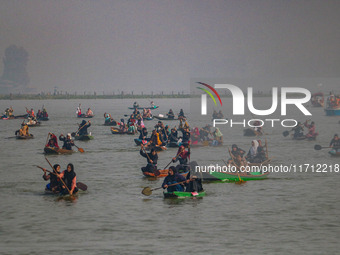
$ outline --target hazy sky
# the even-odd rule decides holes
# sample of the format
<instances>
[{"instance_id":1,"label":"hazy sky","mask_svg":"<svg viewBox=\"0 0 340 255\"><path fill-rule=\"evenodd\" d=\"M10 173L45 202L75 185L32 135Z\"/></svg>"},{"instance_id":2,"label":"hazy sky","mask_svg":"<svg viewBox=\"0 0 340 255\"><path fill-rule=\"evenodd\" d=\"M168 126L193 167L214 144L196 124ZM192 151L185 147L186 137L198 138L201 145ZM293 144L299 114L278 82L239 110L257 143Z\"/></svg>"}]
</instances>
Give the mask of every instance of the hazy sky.
<instances>
[{"instance_id":1,"label":"hazy sky","mask_svg":"<svg viewBox=\"0 0 340 255\"><path fill-rule=\"evenodd\" d=\"M28 73L31 81L29 87L35 87L39 91L52 91L54 86L63 91L94 91L98 93L122 90L139 92L143 90L155 92L188 91L190 80L197 77L203 78L238 77L249 76L338 77L340 73L340 1L303 1L225 0L175 0L171 1L127 0L120 1L112 0L57 0L0 0L0 56L3 57L5 49L12 44L23 47L29 52ZM1 74L4 66L0 62ZM334 88L340 84L333 84Z\"/></svg>"}]
</instances>

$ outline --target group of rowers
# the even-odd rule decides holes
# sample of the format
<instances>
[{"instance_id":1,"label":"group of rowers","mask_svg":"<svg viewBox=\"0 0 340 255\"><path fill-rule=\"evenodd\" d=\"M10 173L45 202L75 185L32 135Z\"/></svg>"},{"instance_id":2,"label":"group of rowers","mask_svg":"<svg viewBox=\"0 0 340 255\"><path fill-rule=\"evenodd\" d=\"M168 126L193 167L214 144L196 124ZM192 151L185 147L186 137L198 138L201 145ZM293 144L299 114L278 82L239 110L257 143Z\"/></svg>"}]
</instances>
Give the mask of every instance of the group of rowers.
<instances>
[{"instance_id":1,"label":"group of rowers","mask_svg":"<svg viewBox=\"0 0 340 255\"><path fill-rule=\"evenodd\" d=\"M81 109L81 105L80 103L76 110L77 117L89 116L93 116L94 115L92 110L89 108L88 109L85 114L83 114Z\"/></svg>"},{"instance_id":2,"label":"group of rowers","mask_svg":"<svg viewBox=\"0 0 340 255\"><path fill-rule=\"evenodd\" d=\"M267 160L267 156L266 149L262 144L262 140L252 140L250 149L249 149L248 153L240 148L235 144L233 144L230 153L231 158L228 160L228 164L233 164L237 166L238 167L242 166L246 166L250 163L261 163Z\"/></svg>"},{"instance_id":3,"label":"group of rowers","mask_svg":"<svg viewBox=\"0 0 340 255\"><path fill-rule=\"evenodd\" d=\"M62 150L63 149L68 150L72 150L72 146L75 146L74 142L72 139L72 134L70 133L69 132L66 136L66 138L62 133L59 137L59 140L63 142ZM88 129L91 125L91 123L90 121L86 122L84 119L79 125L78 130L74 135L74 136L78 135L77 136L87 135L88 133ZM55 134L51 133L49 133L49 138L47 144L44 146L47 147L59 149L58 140Z\"/></svg>"},{"instance_id":4,"label":"group of rowers","mask_svg":"<svg viewBox=\"0 0 340 255\"><path fill-rule=\"evenodd\" d=\"M214 131L211 131L211 127L213 127L209 124L208 124L202 128L195 127L192 133L192 144L197 144L201 142L208 141L212 146L216 146L224 144L223 143L223 135L219 128L216 127Z\"/></svg>"},{"instance_id":5,"label":"group of rowers","mask_svg":"<svg viewBox=\"0 0 340 255\"><path fill-rule=\"evenodd\" d=\"M306 120L304 123L298 122L298 124L290 131L294 131L293 138L298 138L302 137L311 138L315 138L318 134L316 131L315 123L313 121L309 123L309 120ZM308 128L308 131L306 135L304 135L304 127Z\"/></svg>"},{"instance_id":6,"label":"group of rowers","mask_svg":"<svg viewBox=\"0 0 340 255\"><path fill-rule=\"evenodd\" d=\"M327 105L326 103L327 108L336 108L340 107L340 95L334 95L331 91L329 95L327 98Z\"/></svg>"},{"instance_id":7,"label":"group of rowers","mask_svg":"<svg viewBox=\"0 0 340 255\"><path fill-rule=\"evenodd\" d=\"M60 172L60 165L56 163L53 167L53 172L49 172L49 174L47 174L47 169L43 168L42 169L44 172L43 179L46 181L50 181L46 186L45 190L46 190L50 191L54 193L58 193L62 195L70 194L70 195L78 193L78 189L76 185L76 173L74 172L74 168L73 164L69 163L67 166L66 170Z\"/></svg>"}]
</instances>

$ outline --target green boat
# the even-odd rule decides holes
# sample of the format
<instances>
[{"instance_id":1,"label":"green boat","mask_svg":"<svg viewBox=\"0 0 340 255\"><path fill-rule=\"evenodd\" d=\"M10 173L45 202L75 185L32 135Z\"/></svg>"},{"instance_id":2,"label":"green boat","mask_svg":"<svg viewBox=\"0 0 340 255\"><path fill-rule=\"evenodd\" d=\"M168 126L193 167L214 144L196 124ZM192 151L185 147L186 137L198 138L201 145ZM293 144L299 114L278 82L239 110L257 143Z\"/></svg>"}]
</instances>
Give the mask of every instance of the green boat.
<instances>
[{"instance_id":1,"label":"green boat","mask_svg":"<svg viewBox=\"0 0 340 255\"><path fill-rule=\"evenodd\" d=\"M94 137L91 135L79 135L81 136L77 135L73 138L75 138L75 140L79 140L84 141L92 140Z\"/></svg>"},{"instance_id":2,"label":"green boat","mask_svg":"<svg viewBox=\"0 0 340 255\"><path fill-rule=\"evenodd\" d=\"M242 181L261 180L268 178L269 172L264 173L262 172L254 172L244 173L224 172L210 172L210 176L211 175L220 180L224 182L236 182L240 181L240 178Z\"/></svg>"},{"instance_id":3,"label":"green boat","mask_svg":"<svg viewBox=\"0 0 340 255\"><path fill-rule=\"evenodd\" d=\"M205 191L202 191L198 193L188 192L175 191L173 192L164 192L164 198L177 198L194 197L202 197L206 195Z\"/></svg>"}]
</instances>

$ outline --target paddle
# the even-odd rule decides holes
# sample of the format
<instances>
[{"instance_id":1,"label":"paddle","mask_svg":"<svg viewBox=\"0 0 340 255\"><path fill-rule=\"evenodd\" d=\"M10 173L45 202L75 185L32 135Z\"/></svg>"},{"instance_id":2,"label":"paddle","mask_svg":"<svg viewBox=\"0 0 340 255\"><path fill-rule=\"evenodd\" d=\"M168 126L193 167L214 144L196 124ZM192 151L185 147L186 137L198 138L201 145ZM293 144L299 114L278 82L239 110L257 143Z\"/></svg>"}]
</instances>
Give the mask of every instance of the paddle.
<instances>
[{"instance_id":1,"label":"paddle","mask_svg":"<svg viewBox=\"0 0 340 255\"><path fill-rule=\"evenodd\" d=\"M74 144L74 145L78 150L80 153L84 153L84 149L79 147L78 146Z\"/></svg>"},{"instance_id":2,"label":"paddle","mask_svg":"<svg viewBox=\"0 0 340 255\"><path fill-rule=\"evenodd\" d=\"M144 146L145 145L141 144L141 147L143 151L146 155L150 162L151 161L152 161L149 156L145 150ZM155 176L159 176L160 175L160 171L156 169L155 171L154 169L154 174Z\"/></svg>"},{"instance_id":3,"label":"paddle","mask_svg":"<svg viewBox=\"0 0 340 255\"><path fill-rule=\"evenodd\" d=\"M178 158L179 154L185 150L185 148L184 148L180 151L179 151L175 158L175 160ZM173 158L169 163L164 169L168 169L166 168L173 162ZM190 149L190 145L188 148Z\"/></svg>"},{"instance_id":4,"label":"paddle","mask_svg":"<svg viewBox=\"0 0 340 255\"><path fill-rule=\"evenodd\" d=\"M336 149L340 148L340 147L333 147L327 146L329 147L323 147L320 145L315 145L314 148L316 150L320 150L326 148L331 148Z\"/></svg>"},{"instance_id":5,"label":"paddle","mask_svg":"<svg viewBox=\"0 0 340 255\"><path fill-rule=\"evenodd\" d=\"M77 182L76 184L77 188L78 188L83 191L86 191L87 189L87 185L81 182ZM57 174L46 169L45 169L46 171L57 176ZM44 168L40 166L36 165L36 167L41 169L43 170Z\"/></svg>"},{"instance_id":6,"label":"paddle","mask_svg":"<svg viewBox=\"0 0 340 255\"><path fill-rule=\"evenodd\" d=\"M162 188L164 187L160 187L152 189L149 187L145 187L142 191L141 193L146 196L150 196L152 193L152 191L157 190ZM183 181L181 182L180 182L168 185L168 187L173 186L184 183L187 181Z\"/></svg>"},{"instance_id":7,"label":"paddle","mask_svg":"<svg viewBox=\"0 0 340 255\"><path fill-rule=\"evenodd\" d=\"M291 131L285 131L282 133L284 137L288 136Z\"/></svg>"}]
</instances>

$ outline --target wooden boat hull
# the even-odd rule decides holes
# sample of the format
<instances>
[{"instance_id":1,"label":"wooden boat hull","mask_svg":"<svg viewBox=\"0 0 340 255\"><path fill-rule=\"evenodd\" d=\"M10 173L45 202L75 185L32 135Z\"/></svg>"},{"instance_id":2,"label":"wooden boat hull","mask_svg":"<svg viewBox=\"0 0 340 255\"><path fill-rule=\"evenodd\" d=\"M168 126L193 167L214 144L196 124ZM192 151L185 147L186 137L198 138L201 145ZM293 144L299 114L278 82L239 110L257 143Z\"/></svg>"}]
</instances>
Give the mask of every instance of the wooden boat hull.
<instances>
[{"instance_id":1,"label":"wooden boat hull","mask_svg":"<svg viewBox=\"0 0 340 255\"><path fill-rule=\"evenodd\" d=\"M149 117L147 118L143 118L144 122L145 121L153 120L153 117Z\"/></svg>"},{"instance_id":2,"label":"wooden boat hull","mask_svg":"<svg viewBox=\"0 0 340 255\"><path fill-rule=\"evenodd\" d=\"M91 135L80 135L82 136L77 135L74 137L76 141L77 140L86 141L94 139L95 138Z\"/></svg>"},{"instance_id":3,"label":"wooden boat hull","mask_svg":"<svg viewBox=\"0 0 340 255\"><path fill-rule=\"evenodd\" d=\"M208 146L210 145L210 141L205 141L201 142L194 143L196 142L194 142L190 144L190 147L201 147ZM183 144L186 148L188 146L186 146Z\"/></svg>"},{"instance_id":4,"label":"wooden boat hull","mask_svg":"<svg viewBox=\"0 0 340 255\"><path fill-rule=\"evenodd\" d=\"M340 157L340 152L337 152L336 150L332 150L328 152L331 156L336 157Z\"/></svg>"},{"instance_id":5,"label":"wooden boat hull","mask_svg":"<svg viewBox=\"0 0 340 255\"><path fill-rule=\"evenodd\" d=\"M340 116L340 109L325 109L326 116Z\"/></svg>"},{"instance_id":6,"label":"wooden boat hull","mask_svg":"<svg viewBox=\"0 0 340 255\"><path fill-rule=\"evenodd\" d=\"M39 118L36 120L41 121L48 121L49 119L49 117L41 117L43 118Z\"/></svg>"},{"instance_id":7,"label":"wooden boat hull","mask_svg":"<svg viewBox=\"0 0 340 255\"><path fill-rule=\"evenodd\" d=\"M113 121L109 122L105 122L104 125L107 126L116 126L117 124L117 122L116 121Z\"/></svg>"},{"instance_id":8,"label":"wooden boat hull","mask_svg":"<svg viewBox=\"0 0 340 255\"><path fill-rule=\"evenodd\" d=\"M184 192L176 191L172 192L163 192L164 198L178 198L195 197L204 197L206 195L205 191L202 191L198 193L189 192Z\"/></svg>"},{"instance_id":9,"label":"wooden boat hull","mask_svg":"<svg viewBox=\"0 0 340 255\"><path fill-rule=\"evenodd\" d=\"M258 172L251 172L248 174L243 173L221 172L210 172L210 175L224 182L236 182L240 181L240 178L243 181L262 180L267 178L269 174L269 172L264 173Z\"/></svg>"},{"instance_id":10,"label":"wooden boat hull","mask_svg":"<svg viewBox=\"0 0 340 255\"><path fill-rule=\"evenodd\" d=\"M134 140L137 146L138 145L145 144L149 141L147 140L143 140L136 138Z\"/></svg>"},{"instance_id":11,"label":"wooden boat hull","mask_svg":"<svg viewBox=\"0 0 340 255\"><path fill-rule=\"evenodd\" d=\"M45 147L44 149L44 153L47 154L71 154L75 151L71 150L68 150L59 148Z\"/></svg>"},{"instance_id":12,"label":"wooden boat hull","mask_svg":"<svg viewBox=\"0 0 340 255\"><path fill-rule=\"evenodd\" d=\"M22 136L18 135L17 134L16 139L32 139L35 137L31 134L28 136Z\"/></svg>"},{"instance_id":13,"label":"wooden boat hull","mask_svg":"<svg viewBox=\"0 0 340 255\"><path fill-rule=\"evenodd\" d=\"M88 115L82 114L78 116L77 114L78 119L79 118L92 118L95 116L93 115Z\"/></svg>"},{"instance_id":14,"label":"wooden boat hull","mask_svg":"<svg viewBox=\"0 0 340 255\"><path fill-rule=\"evenodd\" d=\"M158 116L154 116L154 118L161 120L178 120L178 118L177 117L173 118L164 117Z\"/></svg>"},{"instance_id":15,"label":"wooden boat hull","mask_svg":"<svg viewBox=\"0 0 340 255\"><path fill-rule=\"evenodd\" d=\"M133 135L136 133L127 131L126 132L122 132L121 130L114 128L112 128L111 131L112 134L122 134Z\"/></svg>"},{"instance_id":16,"label":"wooden boat hull","mask_svg":"<svg viewBox=\"0 0 340 255\"><path fill-rule=\"evenodd\" d=\"M248 163L248 166L259 166L257 167L263 166L267 166L271 161L271 159L268 159L260 163Z\"/></svg>"},{"instance_id":17,"label":"wooden boat hull","mask_svg":"<svg viewBox=\"0 0 340 255\"><path fill-rule=\"evenodd\" d=\"M164 169L162 170L158 170L160 174L156 176L154 173L150 172L143 172L143 174L145 177L158 178L163 178L169 175L168 174L169 169ZM182 173L179 174L183 175L185 178L189 172L186 172Z\"/></svg>"},{"instance_id":18,"label":"wooden boat hull","mask_svg":"<svg viewBox=\"0 0 340 255\"><path fill-rule=\"evenodd\" d=\"M181 143L178 144L177 142L171 142L167 144L167 147L180 147L181 145Z\"/></svg>"},{"instance_id":19,"label":"wooden boat hull","mask_svg":"<svg viewBox=\"0 0 340 255\"><path fill-rule=\"evenodd\" d=\"M312 137L300 136L302 137L294 137L291 139L296 140L305 140L312 141L316 140L316 136Z\"/></svg>"},{"instance_id":20,"label":"wooden boat hull","mask_svg":"<svg viewBox=\"0 0 340 255\"><path fill-rule=\"evenodd\" d=\"M159 106L154 106L156 107L128 107L128 109L133 109L131 110L138 109L152 109L150 110L159 108Z\"/></svg>"}]
</instances>

